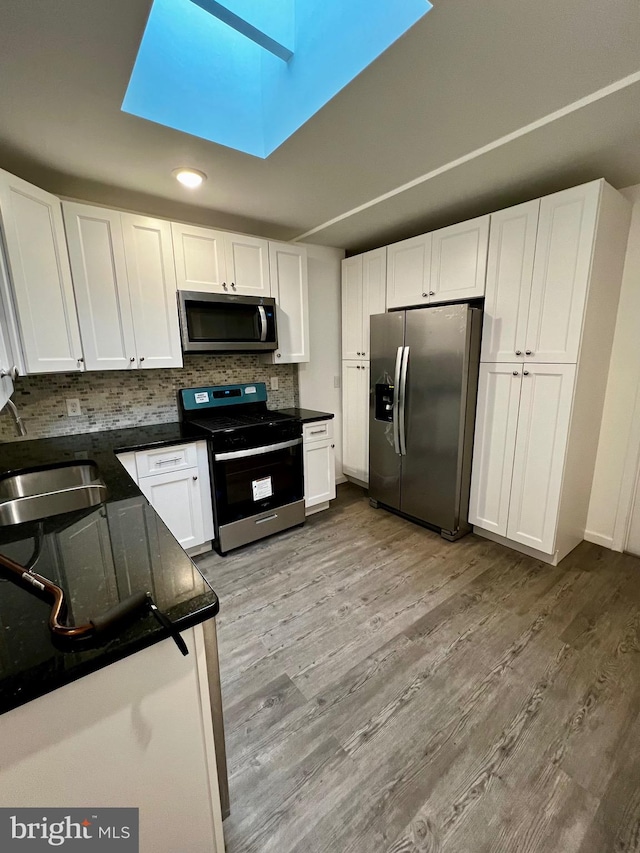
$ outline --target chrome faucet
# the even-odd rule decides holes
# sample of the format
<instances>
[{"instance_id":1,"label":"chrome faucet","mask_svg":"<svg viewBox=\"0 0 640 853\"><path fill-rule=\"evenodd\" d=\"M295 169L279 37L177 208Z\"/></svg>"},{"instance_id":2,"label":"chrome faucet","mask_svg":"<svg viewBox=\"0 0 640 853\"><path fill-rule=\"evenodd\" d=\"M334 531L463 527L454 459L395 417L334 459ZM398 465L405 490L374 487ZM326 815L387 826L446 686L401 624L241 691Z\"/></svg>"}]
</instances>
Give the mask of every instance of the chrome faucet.
<instances>
[{"instance_id":1,"label":"chrome faucet","mask_svg":"<svg viewBox=\"0 0 640 853\"><path fill-rule=\"evenodd\" d=\"M20 436L27 436L27 430L22 419L19 414L18 410L14 403L11 399L8 399L6 405L15 423L17 431Z\"/></svg>"}]
</instances>

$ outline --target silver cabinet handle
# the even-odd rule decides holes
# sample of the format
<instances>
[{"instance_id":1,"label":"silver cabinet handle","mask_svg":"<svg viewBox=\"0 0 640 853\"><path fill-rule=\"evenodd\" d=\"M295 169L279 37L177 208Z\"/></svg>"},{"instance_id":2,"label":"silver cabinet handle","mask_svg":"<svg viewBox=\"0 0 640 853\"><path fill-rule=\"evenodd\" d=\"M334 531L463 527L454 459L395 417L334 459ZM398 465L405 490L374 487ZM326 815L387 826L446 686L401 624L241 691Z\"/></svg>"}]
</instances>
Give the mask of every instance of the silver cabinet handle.
<instances>
[{"instance_id":1,"label":"silver cabinet handle","mask_svg":"<svg viewBox=\"0 0 640 853\"><path fill-rule=\"evenodd\" d=\"M84 359L83 357L79 357L77 360L78 367L79 366L80 366L84 363Z\"/></svg>"},{"instance_id":2,"label":"silver cabinet handle","mask_svg":"<svg viewBox=\"0 0 640 853\"><path fill-rule=\"evenodd\" d=\"M335 444L333 444L332 443L331 448L335 448Z\"/></svg>"},{"instance_id":3,"label":"silver cabinet handle","mask_svg":"<svg viewBox=\"0 0 640 853\"><path fill-rule=\"evenodd\" d=\"M279 353L277 353L276 356L277 358L281 358L281 354Z\"/></svg>"},{"instance_id":4,"label":"silver cabinet handle","mask_svg":"<svg viewBox=\"0 0 640 853\"><path fill-rule=\"evenodd\" d=\"M518 356L522 355L522 351L521 350L517 350L516 349L515 354Z\"/></svg>"},{"instance_id":5,"label":"silver cabinet handle","mask_svg":"<svg viewBox=\"0 0 640 853\"><path fill-rule=\"evenodd\" d=\"M324 429L312 430L308 433L311 435L322 434L326 432L326 429L322 428Z\"/></svg>"},{"instance_id":6,"label":"silver cabinet handle","mask_svg":"<svg viewBox=\"0 0 640 853\"><path fill-rule=\"evenodd\" d=\"M518 376L519 374L519 372L515 370L514 369L513 374L514 376Z\"/></svg>"},{"instance_id":7,"label":"silver cabinet handle","mask_svg":"<svg viewBox=\"0 0 640 853\"><path fill-rule=\"evenodd\" d=\"M182 457L175 457L167 459L161 460L156 461L155 465L161 465L168 464L173 462L177 462L181 461Z\"/></svg>"},{"instance_id":8,"label":"silver cabinet handle","mask_svg":"<svg viewBox=\"0 0 640 853\"><path fill-rule=\"evenodd\" d=\"M145 361L145 357L140 357L140 362L144 362Z\"/></svg>"},{"instance_id":9,"label":"silver cabinet handle","mask_svg":"<svg viewBox=\"0 0 640 853\"><path fill-rule=\"evenodd\" d=\"M527 355L533 355L534 353L530 350L526 350L525 353Z\"/></svg>"},{"instance_id":10,"label":"silver cabinet handle","mask_svg":"<svg viewBox=\"0 0 640 853\"><path fill-rule=\"evenodd\" d=\"M129 360L131 364L135 362L135 357L131 356Z\"/></svg>"},{"instance_id":11,"label":"silver cabinet handle","mask_svg":"<svg viewBox=\"0 0 640 853\"><path fill-rule=\"evenodd\" d=\"M234 282L232 282L231 285L232 289L236 290L236 286Z\"/></svg>"},{"instance_id":12,"label":"silver cabinet handle","mask_svg":"<svg viewBox=\"0 0 640 853\"><path fill-rule=\"evenodd\" d=\"M430 296L435 295L435 291L430 290L429 293Z\"/></svg>"},{"instance_id":13,"label":"silver cabinet handle","mask_svg":"<svg viewBox=\"0 0 640 853\"><path fill-rule=\"evenodd\" d=\"M429 295L428 294L427 292L423 292L422 295L423 298L425 298Z\"/></svg>"},{"instance_id":14,"label":"silver cabinet handle","mask_svg":"<svg viewBox=\"0 0 640 853\"><path fill-rule=\"evenodd\" d=\"M194 480L192 481L196 481L198 480L198 476L194 475L192 479Z\"/></svg>"},{"instance_id":15,"label":"silver cabinet handle","mask_svg":"<svg viewBox=\"0 0 640 853\"><path fill-rule=\"evenodd\" d=\"M14 366L8 369L0 369L0 379L7 377L11 378L11 380L15 382L20 375L17 366Z\"/></svg>"},{"instance_id":16,"label":"silver cabinet handle","mask_svg":"<svg viewBox=\"0 0 640 853\"><path fill-rule=\"evenodd\" d=\"M529 371L528 370L524 370L523 373L524 376L528 376L529 375Z\"/></svg>"},{"instance_id":17,"label":"silver cabinet handle","mask_svg":"<svg viewBox=\"0 0 640 853\"><path fill-rule=\"evenodd\" d=\"M225 283L224 281L222 284L224 290L227 290L228 285L227 287L226 281Z\"/></svg>"}]
</instances>

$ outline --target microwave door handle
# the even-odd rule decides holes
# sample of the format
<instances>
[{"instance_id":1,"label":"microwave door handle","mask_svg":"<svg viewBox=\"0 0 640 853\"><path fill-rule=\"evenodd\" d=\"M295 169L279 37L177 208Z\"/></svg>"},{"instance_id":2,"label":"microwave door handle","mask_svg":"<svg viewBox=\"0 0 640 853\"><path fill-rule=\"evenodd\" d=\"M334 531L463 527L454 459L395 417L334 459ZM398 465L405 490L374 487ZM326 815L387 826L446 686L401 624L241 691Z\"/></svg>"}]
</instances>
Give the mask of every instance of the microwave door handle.
<instances>
[{"instance_id":1,"label":"microwave door handle","mask_svg":"<svg viewBox=\"0 0 640 853\"><path fill-rule=\"evenodd\" d=\"M394 387L394 391L392 409L392 419L394 450L397 455L401 455L399 432L399 399L401 375L401 368L403 351L404 347L398 346L397 351L395 364Z\"/></svg>"},{"instance_id":2,"label":"microwave door handle","mask_svg":"<svg viewBox=\"0 0 640 853\"><path fill-rule=\"evenodd\" d=\"M267 338L267 321L265 309L262 305L258 305L258 312L260 323L260 341L265 342Z\"/></svg>"}]
</instances>

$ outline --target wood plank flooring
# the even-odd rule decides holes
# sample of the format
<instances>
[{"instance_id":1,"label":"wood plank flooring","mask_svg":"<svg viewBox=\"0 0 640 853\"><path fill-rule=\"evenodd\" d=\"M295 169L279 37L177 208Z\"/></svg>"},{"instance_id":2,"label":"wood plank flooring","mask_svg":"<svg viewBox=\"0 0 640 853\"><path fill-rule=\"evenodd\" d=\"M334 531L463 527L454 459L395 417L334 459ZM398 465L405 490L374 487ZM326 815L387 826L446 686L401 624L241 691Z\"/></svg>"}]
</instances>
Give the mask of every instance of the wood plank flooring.
<instances>
[{"instance_id":1,"label":"wood plank flooring","mask_svg":"<svg viewBox=\"0 0 640 853\"><path fill-rule=\"evenodd\" d=\"M228 853L574 853L640 853L640 560L585 543L554 568L473 535L454 544L382 510L373 510L361 489L344 485L330 510L311 517L306 525L221 558L215 554L199 561L221 599L218 632L232 812L224 824Z\"/></svg>"}]
</instances>

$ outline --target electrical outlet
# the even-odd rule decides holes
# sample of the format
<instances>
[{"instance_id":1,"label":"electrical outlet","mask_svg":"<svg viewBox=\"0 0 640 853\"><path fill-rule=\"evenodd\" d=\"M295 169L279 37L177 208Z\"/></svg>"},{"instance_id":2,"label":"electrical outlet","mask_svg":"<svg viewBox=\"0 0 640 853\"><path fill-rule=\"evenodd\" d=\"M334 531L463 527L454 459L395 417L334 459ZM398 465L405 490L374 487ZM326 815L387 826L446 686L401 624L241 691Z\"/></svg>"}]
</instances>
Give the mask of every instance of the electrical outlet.
<instances>
[{"instance_id":1,"label":"electrical outlet","mask_svg":"<svg viewBox=\"0 0 640 853\"><path fill-rule=\"evenodd\" d=\"M275 391L279 390L279 378L277 377L271 377L270 380L270 390Z\"/></svg>"},{"instance_id":2,"label":"electrical outlet","mask_svg":"<svg viewBox=\"0 0 640 853\"><path fill-rule=\"evenodd\" d=\"M339 375L335 375L334 378L334 388L338 390L341 386L341 378Z\"/></svg>"},{"instance_id":3,"label":"electrical outlet","mask_svg":"<svg viewBox=\"0 0 640 853\"><path fill-rule=\"evenodd\" d=\"M67 415L70 417L77 417L82 415L80 400L77 398L70 399L66 399Z\"/></svg>"}]
</instances>

